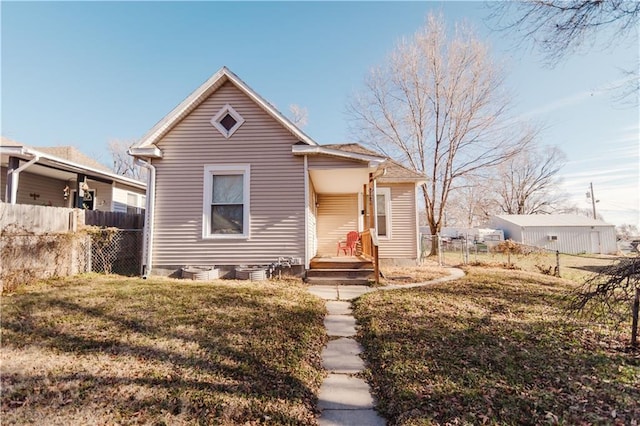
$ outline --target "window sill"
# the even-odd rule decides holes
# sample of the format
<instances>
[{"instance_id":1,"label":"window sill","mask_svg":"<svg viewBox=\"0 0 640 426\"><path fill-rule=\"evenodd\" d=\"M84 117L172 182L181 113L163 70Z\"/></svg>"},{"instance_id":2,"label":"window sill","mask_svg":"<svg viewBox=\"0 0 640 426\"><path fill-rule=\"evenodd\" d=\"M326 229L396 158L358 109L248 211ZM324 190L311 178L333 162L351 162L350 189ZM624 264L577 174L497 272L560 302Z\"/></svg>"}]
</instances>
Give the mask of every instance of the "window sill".
<instances>
[{"instance_id":1,"label":"window sill","mask_svg":"<svg viewBox=\"0 0 640 426\"><path fill-rule=\"evenodd\" d=\"M205 235L204 234L203 239L210 240L249 240L249 235Z\"/></svg>"}]
</instances>

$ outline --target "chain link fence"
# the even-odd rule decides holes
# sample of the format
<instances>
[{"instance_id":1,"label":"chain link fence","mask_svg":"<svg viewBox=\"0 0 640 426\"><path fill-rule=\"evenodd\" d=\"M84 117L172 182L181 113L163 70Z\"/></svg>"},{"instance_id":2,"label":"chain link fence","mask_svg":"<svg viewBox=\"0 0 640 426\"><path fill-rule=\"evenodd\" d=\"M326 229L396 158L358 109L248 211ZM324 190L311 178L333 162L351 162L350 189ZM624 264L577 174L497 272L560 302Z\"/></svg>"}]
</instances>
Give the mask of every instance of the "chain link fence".
<instances>
[{"instance_id":1,"label":"chain link fence","mask_svg":"<svg viewBox=\"0 0 640 426\"><path fill-rule=\"evenodd\" d=\"M89 246L90 254L90 267L87 269L93 272L110 274L111 273L122 275L133 276L139 274L141 270L142 244L143 233L141 229L130 229L100 228L89 233L90 237L90 242Z\"/></svg>"},{"instance_id":2,"label":"chain link fence","mask_svg":"<svg viewBox=\"0 0 640 426\"><path fill-rule=\"evenodd\" d=\"M558 276L580 282L607 267L625 258L625 256L602 255L596 254L583 254L579 255L563 253L538 247L521 244L510 241L477 241L463 237L451 238L434 235L421 234L421 260L432 260L443 266L472 265L507 268Z\"/></svg>"}]
</instances>

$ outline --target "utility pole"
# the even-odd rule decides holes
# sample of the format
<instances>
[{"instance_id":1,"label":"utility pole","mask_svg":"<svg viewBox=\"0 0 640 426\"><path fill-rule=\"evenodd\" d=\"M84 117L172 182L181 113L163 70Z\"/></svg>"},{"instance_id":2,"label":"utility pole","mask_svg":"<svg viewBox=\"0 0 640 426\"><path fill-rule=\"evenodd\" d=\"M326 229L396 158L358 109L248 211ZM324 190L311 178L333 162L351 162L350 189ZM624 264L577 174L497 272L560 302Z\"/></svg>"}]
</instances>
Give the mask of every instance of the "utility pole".
<instances>
[{"instance_id":1,"label":"utility pole","mask_svg":"<svg viewBox=\"0 0 640 426\"><path fill-rule=\"evenodd\" d=\"M592 182L590 182L590 194L589 194L592 202L592 206L593 216L594 219L597 219L596 212L596 202L597 202L594 195L593 186Z\"/></svg>"}]
</instances>

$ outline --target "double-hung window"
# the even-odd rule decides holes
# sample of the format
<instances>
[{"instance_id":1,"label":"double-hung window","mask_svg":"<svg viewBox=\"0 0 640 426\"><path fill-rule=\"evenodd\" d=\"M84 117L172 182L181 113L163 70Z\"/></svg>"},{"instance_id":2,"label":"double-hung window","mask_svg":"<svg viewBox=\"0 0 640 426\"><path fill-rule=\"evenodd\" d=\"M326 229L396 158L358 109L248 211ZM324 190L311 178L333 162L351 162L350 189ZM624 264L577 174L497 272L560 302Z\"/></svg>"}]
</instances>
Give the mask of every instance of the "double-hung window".
<instances>
[{"instance_id":1,"label":"double-hung window","mask_svg":"<svg viewBox=\"0 0 640 426\"><path fill-rule=\"evenodd\" d=\"M378 187L376 190L376 208L377 222L378 236L382 237L391 238L391 192L390 188L382 188Z\"/></svg>"},{"instance_id":2,"label":"double-hung window","mask_svg":"<svg viewBox=\"0 0 640 426\"><path fill-rule=\"evenodd\" d=\"M204 238L247 238L249 234L249 195L250 169L249 165L207 165L204 172L203 233Z\"/></svg>"}]
</instances>

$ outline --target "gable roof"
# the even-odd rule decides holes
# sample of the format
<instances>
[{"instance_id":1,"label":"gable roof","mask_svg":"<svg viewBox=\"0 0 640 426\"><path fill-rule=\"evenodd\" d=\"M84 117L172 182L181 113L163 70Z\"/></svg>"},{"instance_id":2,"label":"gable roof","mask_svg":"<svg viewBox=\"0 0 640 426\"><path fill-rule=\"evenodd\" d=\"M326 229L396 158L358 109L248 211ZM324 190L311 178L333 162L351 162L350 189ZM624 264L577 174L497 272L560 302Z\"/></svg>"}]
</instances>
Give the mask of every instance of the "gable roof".
<instances>
[{"instance_id":1,"label":"gable roof","mask_svg":"<svg viewBox=\"0 0 640 426\"><path fill-rule=\"evenodd\" d=\"M565 214L553 214L545 215L540 214L536 215L498 215L495 217L522 227L549 227L553 226L558 227L565 227L578 226L582 227L587 226L614 226L603 221L579 215Z\"/></svg>"},{"instance_id":2,"label":"gable roof","mask_svg":"<svg viewBox=\"0 0 640 426\"><path fill-rule=\"evenodd\" d=\"M155 148L155 144L186 116L196 108L225 83L230 82L250 98L266 112L283 126L302 142L309 145L319 145L303 132L272 105L251 88L243 81L226 67L223 67L213 75L163 118L136 143L132 145L130 152L134 156L144 148Z\"/></svg>"},{"instance_id":3,"label":"gable roof","mask_svg":"<svg viewBox=\"0 0 640 426\"><path fill-rule=\"evenodd\" d=\"M424 176L404 166L398 162L383 155L382 154L369 149L357 143L348 143L346 144L339 144L321 145L324 147L362 155L374 156L387 159L385 165L386 173L377 179L381 182L422 181L426 180Z\"/></svg>"}]
</instances>

